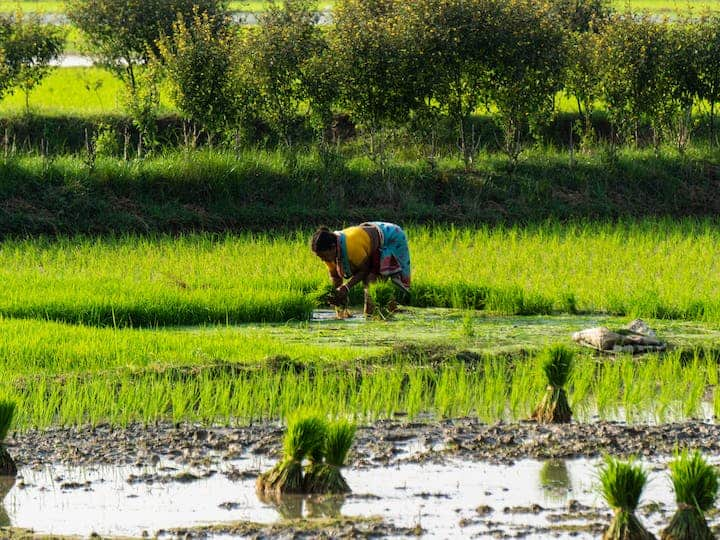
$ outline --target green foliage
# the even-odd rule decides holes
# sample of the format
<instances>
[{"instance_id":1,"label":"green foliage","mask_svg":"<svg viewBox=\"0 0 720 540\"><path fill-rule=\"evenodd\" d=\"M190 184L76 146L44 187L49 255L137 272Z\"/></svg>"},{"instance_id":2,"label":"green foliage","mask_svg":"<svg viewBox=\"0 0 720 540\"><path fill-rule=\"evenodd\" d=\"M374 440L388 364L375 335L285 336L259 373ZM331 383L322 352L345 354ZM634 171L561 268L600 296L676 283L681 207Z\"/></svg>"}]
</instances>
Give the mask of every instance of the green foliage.
<instances>
[{"instance_id":1,"label":"green foliage","mask_svg":"<svg viewBox=\"0 0 720 540\"><path fill-rule=\"evenodd\" d=\"M328 98L318 77L325 72L319 69L318 58L326 46L317 22L311 0L283 0L282 4L271 3L267 11L259 16L258 27L247 33L245 47L248 52L243 75L258 94L262 116L285 144L291 146L294 136L295 126L301 103L308 98L312 97L319 101L314 104L328 108L329 103L319 103Z\"/></svg>"},{"instance_id":2,"label":"green foliage","mask_svg":"<svg viewBox=\"0 0 720 540\"><path fill-rule=\"evenodd\" d=\"M383 149L375 146L378 130L386 122L400 123L405 120L420 98L416 91L416 64L413 52L416 48L416 38L404 30L405 22L402 17L406 3L401 0L340 0L333 13L334 24L329 36L330 55L337 78L340 103L371 135L370 152L373 156L383 153Z\"/></svg>"},{"instance_id":3,"label":"green foliage","mask_svg":"<svg viewBox=\"0 0 720 540\"><path fill-rule=\"evenodd\" d=\"M513 165L522 150L522 137L525 130L529 130L534 136L538 136L540 127L548 123L554 110L554 95L561 89L565 62L566 33L560 20L548 4L539 0L506 0L499 16L493 23L492 34L498 36L498 40L490 56L488 79L486 87L487 96L498 110L497 119L504 136L503 149Z\"/></svg>"},{"instance_id":4,"label":"green foliage","mask_svg":"<svg viewBox=\"0 0 720 540\"><path fill-rule=\"evenodd\" d=\"M185 118L198 125L212 136L237 123L240 97L236 87L234 70L239 61L240 44L236 33L232 30L228 19L215 20L206 12L199 12L196 8L189 23L181 16L174 22L172 35L164 37L158 41L158 51L172 88L172 99Z\"/></svg>"},{"instance_id":5,"label":"green foliage","mask_svg":"<svg viewBox=\"0 0 720 540\"><path fill-rule=\"evenodd\" d=\"M718 494L718 472L715 467L707 463L699 451L690 452L685 449L676 455L675 459L669 465L671 478L675 492L676 503L690 505L705 513L713 507Z\"/></svg>"},{"instance_id":6,"label":"green foliage","mask_svg":"<svg viewBox=\"0 0 720 540\"><path fill-rule=\"evenodd\" d=\"M428 132L426 137L435 137L441 116L447 116L452 122L466 168L472 163L479 141L470 129L469 117L476 109L483 91L483 83L486 76L488 59L497 47L498 36L491 27L498 19L501 2L482 0L419 0L418 2L406 3L401 18L405 23L403 30L407 35L407 41L416 46L409 50L413 56L407 60L413 65L414 85L418 101L415 105L416 124Z\"/></svg>"},{"instance_id":7,"label":"green foliage","mask_svg":"<svg viewBox=\"0 0 720 540\"><path fill-rule=\"evenodd\" d=\"M157 54L157 42L162 36L171 34L173 24L178 17L191 18L194 10L210 13L211 17L225 12L224 0L69 0L66 4L66 13L71 22L85 33L92 52L101 64L116 74L132 87L136 86L135 67L147 63L152 52Z\"/></svg>"},{"instance_id":8,"label":"green foliage","mask_svg":"<svg viewBox=\"0 0 720 540\"><path fill-rule=\"evenodd\" d=\"M552 9L557 12L561 19L569 30L576 32L586 32L590 30L594 24L609 17L612 11L611 0L551 0Z\"/></svg>"},{"instance_id":9,"label":"green foliage","mask_svg":"<svg viewBox=\"0 0 720 540\"><path fill-rule=\"evenodd\" d=\"M542 352L542 369L547 379L549 385L558 388L562 388L567 382L572 366L574 352L564 345L558 344L549 347Z\"/></svg>"},{"instance_id":10,"label":"green foliage","mask_svg":"<svg viewBox=\"0 0 720 540\"><path fill-rule=\"evenodd\" d=\"M317 455L318 449L323 447L327 431L327 425L325 421L318 416L309 416L298 413L289 418L286 432L283 441L284 460L300 462L308 455Z\"/></svg>"},{"instance_id":11,"label":"green foliage","mask_svg":"<svg viewBox=\"0 0 720 540\"><path fill-rule=\"evenodd\" d=\"M605 455L604 464L599 475L601 495L612 509L631 513L636 510L643 490L647 482L647 473L640 464L635 464L634 460L624 461Z\"/></svg>"},{"instance_id":12,"label":"green foliage","mask_svg":"<svg viewBox=\"0 0 720 540\"><path fill-rule=\"evenodd\" d=\"M640 130L642 123L649 124L657 131L660 120L656 111L662 108L670 96L671 89L667 83L666 68L669 63L667 42L668 30L667 24L654 21L647 17L615 16L602 26L599 44L601 51L599 69L604 96L612 122L620 138L638 143L640 139Z\"/></svg>"},{"instance_id":13,"label":"green foliage","mask_svg":"<svg viewBox=\"0 0 720 540\"><path fill-rule=\"evenodd\" d=\"M16 404L14 401L2 400L0 403L0 444L4 441L12 424L16 408Z\"/></svg>"},{"instance_id":14,"label":"green foliage","mask_svg":"<svg viewBox=\"0 0 720 540\"><path fill-rule=\"evenodd\" d=\"M340 419L329 423L327 429L324 447L325 460L327 464L337 467L344 466L347 455L352 445L356 431L356 425L345 420Z\"/></svg>"},{"instance_id":15,"label":"green foliage","mask_svg":"<svg viewBox=\"0 0 720 540\"><path fill-rule=\"evenodd\" d=\"M100 157L112 157L120 155L120 147L117 134L113 128L106 124L100 124L94 137L93 142L93 146L95 154Z\"/></svg>"},{"instance_id":16,"label":"green foliage","mask_svg":"<svg viewBox=\"0 0 720 540\"><path fill-rule=\"evenodd\" d=\"M12 80L12 84L20 88L25 97L25 110L29 112L29 95L54 68L49 62L57 59L63 52L65 37L61 29L53 24L45 24L36 16L26 16L19 12L14 16L9 18L1 24L4 29L9 29L8 33L2 36L2 46L4 50L4 61Z\"/></svg>"}]
</instances>

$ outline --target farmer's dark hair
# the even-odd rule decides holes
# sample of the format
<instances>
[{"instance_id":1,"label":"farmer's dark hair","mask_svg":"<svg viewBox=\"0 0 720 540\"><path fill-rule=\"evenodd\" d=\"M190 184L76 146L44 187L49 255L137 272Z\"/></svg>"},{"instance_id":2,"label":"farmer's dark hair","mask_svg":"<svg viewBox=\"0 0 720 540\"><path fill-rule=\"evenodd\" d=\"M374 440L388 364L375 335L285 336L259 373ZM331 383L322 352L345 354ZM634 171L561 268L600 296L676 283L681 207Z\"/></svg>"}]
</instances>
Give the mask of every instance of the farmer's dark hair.
<instances>
[{"instance_id":1,"label":"farmer's dark hair","mask_svg":"<svg viewBox=\"0 0 720 540\"><path fill-rule=\"evenodd\" d=\"M311 245L312 251L316 253L330 249L336 245L337 240L335 235L328 227L322 226L317 229L312 238Z\"/></svg>"}]
</instances>

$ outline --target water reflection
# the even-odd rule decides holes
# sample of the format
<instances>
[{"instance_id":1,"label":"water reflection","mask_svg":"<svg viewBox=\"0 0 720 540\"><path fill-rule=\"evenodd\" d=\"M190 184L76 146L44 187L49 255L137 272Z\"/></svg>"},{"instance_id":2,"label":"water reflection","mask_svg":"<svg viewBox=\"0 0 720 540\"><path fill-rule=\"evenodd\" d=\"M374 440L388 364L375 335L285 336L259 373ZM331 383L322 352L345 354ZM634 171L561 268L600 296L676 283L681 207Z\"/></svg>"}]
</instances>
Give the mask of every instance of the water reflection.
<instances>
[{"instance_id":1,"label":"water reflection","mask_svg":"<svg viewBox=\"0 0 720 540\"><path fill-rule=\"evenodd\" d=\"M550 501L563 503L567 499L568 492L572 490L572 484L565 460L559 459L551 459L544 462L539 472L540 481L540 485L546 495Z\"/></svg>"},{"instance_id":2,"label":"water reflection","mask_svg":"<svg viewBox=\"0 0 720 540\"><path fill-rule=\"evenodd\" d=\"M6 527L11 525L11 522L7 512L2 502L7 494L15 483L16 479L14 476L2 476L0 479L0 527Z\"/></svg>"},{"instance_id":3,"label":"water reflection","mask_svg":"<svg viewBox=\"0 0 720 540\"><path fill-rule=\"evenodd\" d=\"M288 494L267 494L258 489L257 494L258 498L262 503L270 506L276 510L282 519L290 520L306 518L336 518L340 516L342 507L345 502L345 497L342 495L310 495Z\"/></svg>"}]
</instances>

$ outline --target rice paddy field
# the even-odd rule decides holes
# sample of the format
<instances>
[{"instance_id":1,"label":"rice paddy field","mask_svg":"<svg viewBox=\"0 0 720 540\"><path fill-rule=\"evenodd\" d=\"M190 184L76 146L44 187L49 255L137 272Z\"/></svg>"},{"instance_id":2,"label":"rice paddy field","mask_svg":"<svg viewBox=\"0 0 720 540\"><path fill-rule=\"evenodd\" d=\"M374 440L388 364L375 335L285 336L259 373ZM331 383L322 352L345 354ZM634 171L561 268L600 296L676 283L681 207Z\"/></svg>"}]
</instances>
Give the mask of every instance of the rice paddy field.
<instances>
[{"instance_id":1,"label":"rice paddy field","mask_svg":"<svg viewBox=\"0 0 720 540\"><path fill-rule=\"evenodd\" d=\"M568 343L572 332L592 326L620 327L634 317L643 317L674 346L671 352L642 358L622 357L609 362L578 349L568 394L577 417L651 421L714 417L720 407L716 342L720 333L719 276L715 254L720 244L720 230L711 222L644 221L613 224L543 225L529 228L465 229L416 227L408 229L414 266L413 289L404 311L387 320L317 318L327 286L324 267L308 249L308 231L282 235L194 235L150 238L5 240L0 248L2 355L1 397L19 401L16 428L171 420L238 425L261 419L279 419L303 405L369 420L401 414L448 418L470 415L489 421L525 419L544 389L537 352L550 343ZM354 290L353 302L361 303L361 290Z\"/></svg>"}]
</instances>

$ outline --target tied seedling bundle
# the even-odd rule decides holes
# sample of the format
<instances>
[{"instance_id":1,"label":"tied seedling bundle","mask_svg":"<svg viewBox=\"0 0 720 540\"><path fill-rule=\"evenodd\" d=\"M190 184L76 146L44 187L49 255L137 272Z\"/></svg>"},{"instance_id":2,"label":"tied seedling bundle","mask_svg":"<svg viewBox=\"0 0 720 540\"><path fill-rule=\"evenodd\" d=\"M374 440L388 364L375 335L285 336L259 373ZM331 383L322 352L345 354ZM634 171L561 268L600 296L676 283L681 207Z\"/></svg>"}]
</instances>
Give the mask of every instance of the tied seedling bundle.
<instances>
[{"instance_id":1,"label":"tied seedling bundle","mask_svg":"<svg viewBox=\"0 0 720 540\"><path fill-rule=\"evenodd\" d=\"M368 289L368 298L366 302L366 315L370 315L378 318L385 319L391 316L398 309L397 291L399 290L397 286L393 285L391 281L385 280L380 280L371 284Z\"/></svg>"},{"instance_id":2,"label":"tied seedling bundle","mask_svg":"<svg viewBox=\"0 0 720 540\"><path fill-rule=\"evenodd\" d=\"M704 513L713 507L717 496L718 488L718 473L716 469L707 463L698 450L691 453L684 449L670 464L670 474L675 493L678 508L667 528L662 531L661 540L709 540L714 538L705 520Z\"/></svg>"},{"instance_id":3,"label":"tied seedling bundle","mask_svg":"<svg viewBox=\"0 0 720 540\"><path fill-rule=\"evenodd\" d=\"M326 429L326 424L324 420L316 416L297 416L289 421L286 433L283 442L283 459L274 467L259 476L256 483L256 487L259 492L266 494L304 493L302 460L309 455L317 455L324 442Z\"/></svg>"},{"instance_id":4,"label":"tied seedling bundle","mask_svg":"<svg viewBox=\"0 0 720 540\"><path fill-rule=\"evenodd\" d=\"M635 465L632 460L623 462L608 455L599 476L601 493L606 502L615 512L613 519L603 535L603 540L648 540L656 538L646 530L634 513L638 505L643 490L647 481L647 474L640 465Z\"/></svg>"},{"instance_id":5,"label":"tied seedling bundle","mask_svg":"<svg viewBox=\"0 0 720 540\"><path fill-rule=\"evenodd\" d=\"M324 461L312 459L305 476L305 492L310 493L339 494L351 492L350 488L341 473L341 469L344 465L356 432L356 426L345 420L338 420L327 425L325 441L323 447L323 453Z\"/></svg>"},{"instance_id":6,"label":"tied seedling bundle","mask_svg":"<svg viewBox=\"0 0 720 540\"><path fill-rule=\"evenodd\" d=\"M541 423L567 423L571 421L572 414L564 387L567 382L572 365L573 352L563 345L556 345L544 350L542 357L542 369L547 380L547 388L542 400L532 413L532 418Z\"/></svg>"},{"instance_id":7,"label":"tied seedling bundle","mask_svg":"<svg viewBox=\"0 0 720 540\"><path fill-rule=\"evenodd\" d=\"M14 415L16 407L14 402L8 401L0 401L0 476L15 476L17 473L17 466L5 447L4 442L10 428Z\"/></svg>"}]
</instances>

